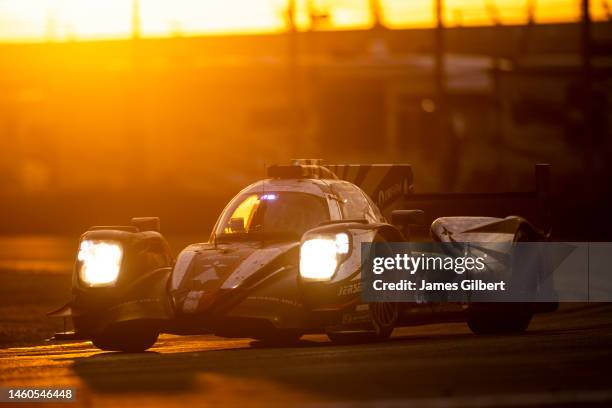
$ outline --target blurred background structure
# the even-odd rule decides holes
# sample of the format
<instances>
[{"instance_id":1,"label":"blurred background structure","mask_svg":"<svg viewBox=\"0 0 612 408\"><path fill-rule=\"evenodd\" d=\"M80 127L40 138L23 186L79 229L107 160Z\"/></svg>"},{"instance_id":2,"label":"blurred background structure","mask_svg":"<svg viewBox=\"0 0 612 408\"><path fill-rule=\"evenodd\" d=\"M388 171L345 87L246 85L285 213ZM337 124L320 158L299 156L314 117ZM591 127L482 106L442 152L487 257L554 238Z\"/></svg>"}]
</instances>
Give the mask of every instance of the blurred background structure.
<instances>
[{"instance_id":1,"label":"blurred background structure","mask_svg":"<svg viewBox=\"0 0 612 408\"><path fill-rule=\"evenodd\" d=\"M558 230L565 239L597 238L592 215L608 209L611 152L612 30L608 1L526 0L345 0L151 1L0 0L0 169L0 233L76 233L92 224L124 223L133 215L160 215L165 229L202 233L204 239L224 203L243 186L263 176L263 164L283 163L294 157L320 157L329 162L412 162L417 191L490 191L531 189L534 162L552 163Z\"/></svg>"}]
</instances>

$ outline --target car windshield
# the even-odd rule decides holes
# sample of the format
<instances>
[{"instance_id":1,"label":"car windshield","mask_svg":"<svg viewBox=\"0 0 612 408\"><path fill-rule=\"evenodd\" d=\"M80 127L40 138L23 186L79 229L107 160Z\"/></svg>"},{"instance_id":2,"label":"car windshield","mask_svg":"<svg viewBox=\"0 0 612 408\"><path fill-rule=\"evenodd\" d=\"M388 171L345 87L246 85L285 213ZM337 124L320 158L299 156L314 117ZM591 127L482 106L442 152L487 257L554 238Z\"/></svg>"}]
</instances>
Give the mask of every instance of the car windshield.
<instances>
[{"instance_id":1,"label":"car windshield","mask_svg":"<svg viewBox=\"0 0 612 408\"><path fill-rule=\"evenodd\" d=\"M217 241L230 240L284 239L297 240L306 231L317 226L330 219L328 206L323 198L311 194L296 192L263 192L258 194L250 193L238 197L222 215L215 232Z\"/></svg>"}]
</instances>

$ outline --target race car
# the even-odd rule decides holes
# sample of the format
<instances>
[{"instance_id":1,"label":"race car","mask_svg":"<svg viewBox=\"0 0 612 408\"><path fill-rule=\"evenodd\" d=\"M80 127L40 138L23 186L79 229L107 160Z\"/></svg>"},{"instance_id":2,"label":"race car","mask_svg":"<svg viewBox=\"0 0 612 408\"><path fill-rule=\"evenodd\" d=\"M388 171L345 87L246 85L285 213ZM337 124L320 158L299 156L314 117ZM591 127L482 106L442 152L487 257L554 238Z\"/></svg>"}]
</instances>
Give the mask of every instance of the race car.
<instances>
[{"instance_id":1,"label":"race car","mask_svg":"<svg viewBox=\"0 0 612 408\"><path fill-rule=\"evenodd\" d=\"M466 320L475 333L511 333L525 331L533 314L544 309L525 303L477 304L466 302L364 302L361 295L360 274L362 263L361 244L371 242L409 242L411 228L424 222L423 210L406 208L407 200L414 196L411 165L323 165L319 160L296 160L290 165L268 167L268 177L243 189L227 205L219 217L207 242L188 245L174 260L159 227L159 219L154 217L134 218L131 225L92 227L81 236L72 279L72 300L49 315L71 320L75 331L56 334L55 339L90 339L99 349L136 352L151 348L160 333L189 334L209 333L226 337L247 337L274 344L292 342L307 333L326 333L332 341L341 343L365 340L384 340L398 326L447 321ZM547 235L521 217L445 217L434 220L430 228L432 240L442 242L458 239L469 240L467 231L478 232L478 241L539 241L547 239Z\"/></svg>"}]
</instances>

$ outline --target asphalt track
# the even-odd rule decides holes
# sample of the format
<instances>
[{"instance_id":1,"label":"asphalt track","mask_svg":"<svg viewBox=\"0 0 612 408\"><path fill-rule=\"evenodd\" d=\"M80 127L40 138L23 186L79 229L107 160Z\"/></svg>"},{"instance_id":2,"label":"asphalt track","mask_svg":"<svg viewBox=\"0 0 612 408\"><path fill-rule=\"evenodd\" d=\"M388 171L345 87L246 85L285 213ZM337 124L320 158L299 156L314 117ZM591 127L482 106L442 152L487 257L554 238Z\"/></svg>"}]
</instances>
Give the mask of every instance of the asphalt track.
<instances>
[{"instance_id":1,"label":"asphalt track","mask_svg":"<svg viewBox=\"0 0 612 408\"><path fill-rule=\"evenodd\" d=\"M330 344L324 336L306 336L299 344L289 347L266 347L249 339L222 339L211 336L163 336L150 352L139 354L105 353L93 348L89 342L54 344L0 350L0 383L4 386L72 386L77 388L76 406L184 407L265 406L397 407L414 406L434 407L539 406L612 406L612 305L594 304L566 307L554 313L538 316L525 335L479 337L472 335L463 323L396 329L392 340L383 343L337 346Z\"/></svg>"}]
</instances>

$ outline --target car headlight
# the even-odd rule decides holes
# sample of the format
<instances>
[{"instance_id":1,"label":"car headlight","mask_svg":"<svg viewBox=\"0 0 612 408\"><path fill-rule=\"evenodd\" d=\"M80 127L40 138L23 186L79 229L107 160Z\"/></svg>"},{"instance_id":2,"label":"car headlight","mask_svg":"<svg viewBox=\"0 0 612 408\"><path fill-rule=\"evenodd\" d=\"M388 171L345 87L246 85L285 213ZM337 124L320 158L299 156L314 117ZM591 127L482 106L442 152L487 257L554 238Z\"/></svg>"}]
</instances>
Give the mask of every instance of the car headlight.
<instances>
[{"instance_id":1,"label":"car headlight","mask_svg":"<svg viewBox=\"0 0 612 408\"><path fill-rule=\"evenodd\" d=\"M108 241L90 240L81 241L77 258L81 263L79 274L81 281L92 287L109 286L114 285L119 275L123 254L123 249L119 243Z\"/></svg>"},{"instance_id":2,"label":"car headlight","mask_svg":"<svg viewBox=\"0 0 612 408\"><path fill-rule=\"evenodd\" d=\"M333 235L313 238L305 240L302 244L300 250L300 276L306 280L323 281L331 279L343 257L347 255L350 247L349 236L345 233L340 233Z\"/></svg>"}]
</instances>

